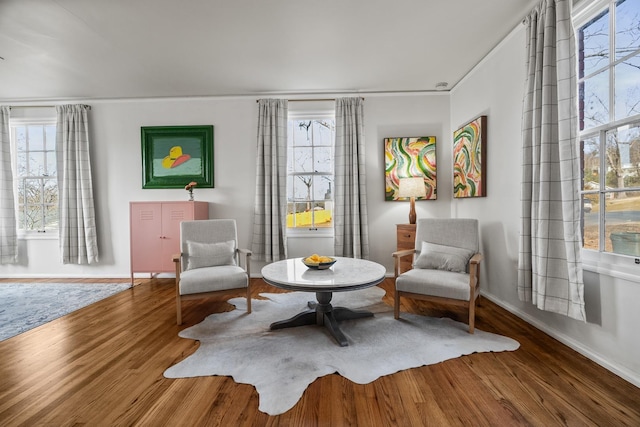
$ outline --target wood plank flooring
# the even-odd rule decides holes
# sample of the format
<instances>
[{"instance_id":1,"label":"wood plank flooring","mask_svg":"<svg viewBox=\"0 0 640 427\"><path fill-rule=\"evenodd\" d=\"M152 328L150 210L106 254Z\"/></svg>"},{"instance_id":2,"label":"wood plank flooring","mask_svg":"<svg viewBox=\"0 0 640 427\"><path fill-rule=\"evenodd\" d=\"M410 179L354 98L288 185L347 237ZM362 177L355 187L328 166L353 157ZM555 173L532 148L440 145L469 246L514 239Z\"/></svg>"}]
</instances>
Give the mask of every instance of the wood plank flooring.
<instances>
[{"instance_id":1,"label":"wood plank flooring","mask_svg":"<svg viewBox=\"0 0 640 427\"><path fill-rule=\"evenodd\" d=\"M252 386L236 383L229 377L210 377L187 379L164 379L162 371L194 352L199 343L177 337L180 330L200 322L208 314L232 309L229 304L219 299L195 300L184 303L184 324L180 327L175 324L174 288L171 280L140 280L138 286L0 343L0 426L374 426L640 426L640 389L625 381L485 299L477 312L476 328L512 337L522 344L516 352L473 354L438 364L399 372L365 385L354 384L336 374L320 378L310 385L296 406L281 416L270 416L258 411L258 396ZM402 310L437 316L448 315L463 321L465 313L418 302L403 301ZM281 291L255 279L254 294ZM385 301L391 305L392 280L388 279L380 286L388 292Z\"/></svg>"}]
</instances>

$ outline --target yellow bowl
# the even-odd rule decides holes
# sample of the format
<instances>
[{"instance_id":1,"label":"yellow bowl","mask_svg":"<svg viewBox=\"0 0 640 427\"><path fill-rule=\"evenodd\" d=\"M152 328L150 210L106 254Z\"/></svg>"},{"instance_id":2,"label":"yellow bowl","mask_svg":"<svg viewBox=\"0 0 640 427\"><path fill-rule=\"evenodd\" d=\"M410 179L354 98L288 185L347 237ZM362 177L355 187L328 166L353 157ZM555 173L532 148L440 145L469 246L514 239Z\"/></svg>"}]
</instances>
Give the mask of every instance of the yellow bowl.
<instances>
[{"instance_id":1,"label":"yellow bowl","mask_svg":"<svg viewBox=\"0 0 640 427\"><path fill-rule=\"evenodd\" d=\"M323 262L316 262L308 261L307 258L303 258L302 261L308 268L313 269L322 270L330 268L337 260L332 257L328 257L332 260L331 261Z\"/></svg>"}]
</instances>

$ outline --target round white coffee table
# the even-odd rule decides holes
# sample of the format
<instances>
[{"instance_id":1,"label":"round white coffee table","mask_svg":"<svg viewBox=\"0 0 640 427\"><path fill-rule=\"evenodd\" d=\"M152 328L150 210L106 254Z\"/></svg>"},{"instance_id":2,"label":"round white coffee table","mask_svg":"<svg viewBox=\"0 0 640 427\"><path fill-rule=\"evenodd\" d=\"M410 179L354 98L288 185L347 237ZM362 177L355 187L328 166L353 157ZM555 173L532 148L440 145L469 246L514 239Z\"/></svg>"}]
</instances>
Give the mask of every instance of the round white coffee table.
<instances>
[{"instance_id":1,"label":"round white coffee table","mask_svg":"<svg viewBox=\"0 0 640 427\"><path fill-rule=\"evenodd\" d=\"M331 268L324 270L317 270L311 269L304 265L301 258L289 259L272 263L262 269L263 280L269 284L286 290L310 292L315 292L317 301L309 302L310 310L300 313L289 319L272 323L270 327L272 330L314 324L325 326L340 345L344 347L348 345L347 339L339 328L338 321L368 317L372 317L373 313L366 311L359 311L341 307L333 307L330 302L333 292L343 292L372 287L382 282L385 278L386 270L384 266L368 260L340 257L336 257L337 261Z\"/></svg>"}]
</instances>

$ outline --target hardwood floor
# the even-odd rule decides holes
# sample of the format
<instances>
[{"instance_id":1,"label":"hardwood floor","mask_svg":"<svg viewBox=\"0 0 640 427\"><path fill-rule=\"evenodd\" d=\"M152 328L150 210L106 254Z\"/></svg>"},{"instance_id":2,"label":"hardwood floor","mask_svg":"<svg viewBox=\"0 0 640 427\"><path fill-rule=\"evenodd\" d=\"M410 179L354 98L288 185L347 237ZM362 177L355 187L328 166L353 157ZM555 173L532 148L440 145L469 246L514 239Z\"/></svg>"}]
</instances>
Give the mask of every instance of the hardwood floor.
<instances>
[{"instance_id":1,"label":"hardwood floor","mask_svg":"<svg viewBox=\"0 0 640 427\"><path fill-rule=\"evenodd\" d=\"M501 426L527 425L538 426L640 426L640 389L625 381L485 299L477 313L476 328L512 337L522 344L516 352L473 354L434 365L399 372L365 385L354 384L336 374L320 378L310 385L297 405L285 414L272 417L258 411L258 396L252 386L236 383L228 377L211 377L187 379L165 379L162 374L165 369L194 352L199 343L177 337L180 330L200 322L209 313L232 309L228 303L214 299L185 302L184 324L178 328L175 321L174 290L171 280L154 279L30 331L0 343L0 425L5 426L122 426L126 425L209 426ZM420 302L408 303L403 300L403 310L440 316L445 314L464 319L464 313L443 311ZM259 280L254 280L255 296L260 292L280 292ZM391 296L392 282L389 278L381 286Z\"/></svg>"}]
</instances>

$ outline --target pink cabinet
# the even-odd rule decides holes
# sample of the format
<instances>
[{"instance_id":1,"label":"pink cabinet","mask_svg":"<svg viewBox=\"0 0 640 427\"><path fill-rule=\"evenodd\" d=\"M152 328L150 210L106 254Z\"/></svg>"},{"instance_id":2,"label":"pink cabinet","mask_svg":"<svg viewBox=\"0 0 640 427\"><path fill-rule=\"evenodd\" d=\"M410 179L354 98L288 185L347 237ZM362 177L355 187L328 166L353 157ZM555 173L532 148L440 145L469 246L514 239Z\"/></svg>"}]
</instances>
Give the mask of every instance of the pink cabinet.
<instances>
[{"instance_id":1,"label":"pink cabinet","mask_svg":"<svg viewBox=\"0 0 640 427\"><path fill-rule=\"evenodd\" d=\"M180 222L186 220L209 219L208 202L185 201L181 202L168 202L130 202L130 240L131 276L133 284L134 273L145 272L151 273L174 272L175 268L172 259L172 255L180 252Z\"/></svg>"}]
</instances>

